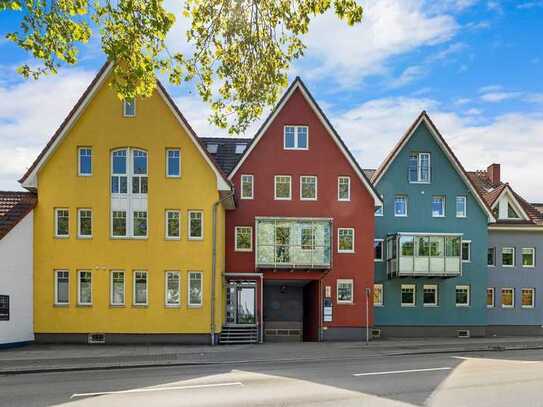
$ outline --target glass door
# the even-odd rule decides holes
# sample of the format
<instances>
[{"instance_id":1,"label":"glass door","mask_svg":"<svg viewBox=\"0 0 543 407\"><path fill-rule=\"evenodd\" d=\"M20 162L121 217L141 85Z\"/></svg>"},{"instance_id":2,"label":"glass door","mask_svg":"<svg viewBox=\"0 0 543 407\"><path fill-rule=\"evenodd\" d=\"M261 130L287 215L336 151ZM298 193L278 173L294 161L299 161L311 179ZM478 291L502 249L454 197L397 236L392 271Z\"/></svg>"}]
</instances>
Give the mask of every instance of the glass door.
<instances>
[{"instance_id":1,"label":"glass door","mask_svg":"<svg viewBox=\"0 0 543 407\"><path fill-rule=\"evenodd\" d=\"M232 325L252 325L256 324L256 282L249 282L229 281L227 289L226 322Z\"/></svg>"}]
</instances>

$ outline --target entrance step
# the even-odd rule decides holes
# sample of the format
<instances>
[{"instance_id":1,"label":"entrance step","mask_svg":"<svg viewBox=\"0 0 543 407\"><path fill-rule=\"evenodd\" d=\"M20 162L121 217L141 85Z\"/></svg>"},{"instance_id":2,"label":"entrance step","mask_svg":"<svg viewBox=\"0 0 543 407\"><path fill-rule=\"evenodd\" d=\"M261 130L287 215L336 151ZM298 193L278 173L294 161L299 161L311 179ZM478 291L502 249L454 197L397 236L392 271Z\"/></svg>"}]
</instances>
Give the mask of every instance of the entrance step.
<instances>
[{"instance_id":1,"label":"entrance step","mask_svg":"<svg viewBox=\"0 0 543 407\"><path fill-rule=\"evenodd\" d=\"M223 326L222 331L220 337L220 344L251 344L258 343L259 340L258 335L258 328L255 326Z\"/></svg>"}]
</instances>

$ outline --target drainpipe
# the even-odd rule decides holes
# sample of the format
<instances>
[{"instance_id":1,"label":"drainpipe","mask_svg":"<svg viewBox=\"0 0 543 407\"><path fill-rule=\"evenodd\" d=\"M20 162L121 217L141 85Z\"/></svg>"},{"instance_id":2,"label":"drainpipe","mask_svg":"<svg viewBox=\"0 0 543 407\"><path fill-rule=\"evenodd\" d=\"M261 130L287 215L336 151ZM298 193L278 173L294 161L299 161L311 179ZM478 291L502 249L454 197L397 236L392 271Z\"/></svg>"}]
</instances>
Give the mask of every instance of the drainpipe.
<instances>
[{"instance_id":1,"label":"drainpipe","mask_svg":"<svg viewBox=\"0 0 543 407\"><path fill-rule=\"evenodd\" d=\"M232 190L232 193L220 199L213 204L212 209L212 266L211 289L211 309L210 313L211 317L210 328L211 344L212 346L216 345L215 340L215 305L216 295L215 291L216 281L216 267L217 259L216 261L217 247L217 209L219 205L223 202L228 199L233 198L234 193Z\"/></svg>"}]
</instances>

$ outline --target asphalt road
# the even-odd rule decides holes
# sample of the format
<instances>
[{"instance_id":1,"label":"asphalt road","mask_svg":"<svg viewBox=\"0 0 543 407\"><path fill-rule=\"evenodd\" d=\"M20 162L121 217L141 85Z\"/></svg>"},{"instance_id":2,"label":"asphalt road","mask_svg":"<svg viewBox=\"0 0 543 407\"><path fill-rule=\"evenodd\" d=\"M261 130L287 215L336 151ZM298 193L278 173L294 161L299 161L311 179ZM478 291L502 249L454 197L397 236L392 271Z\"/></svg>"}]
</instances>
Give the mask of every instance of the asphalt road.
<instances>
[{"instance_id":1,"label":"asphalt road","mask_svg":"<svg viewBox=\"0 0 543 407\"><path fill-rule=\"evenodd\" d=\"M170 406L319 406L479 406L543 406L543 351L515 351L459 354L396 356L345 359L338 355L338 360L320 361L233 364L206 366L126 369L0 376L0 406Z\"/></svg>"}]
</instances>

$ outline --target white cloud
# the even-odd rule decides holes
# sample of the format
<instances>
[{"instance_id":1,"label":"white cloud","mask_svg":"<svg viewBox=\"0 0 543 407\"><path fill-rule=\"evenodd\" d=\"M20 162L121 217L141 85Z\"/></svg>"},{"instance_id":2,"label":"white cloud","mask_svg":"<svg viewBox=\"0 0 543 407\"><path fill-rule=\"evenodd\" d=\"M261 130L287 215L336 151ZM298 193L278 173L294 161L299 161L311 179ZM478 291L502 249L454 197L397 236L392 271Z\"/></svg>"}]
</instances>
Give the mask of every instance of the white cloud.
<instances>
[{"instance_id":1,"label":"white cloud","mask_svg":"<svg viewBox=\"0 0 543 407\"><path fill-rule=\"evenodd\" d=\"M426 75L427 71L425 67L418 65L414 66L411 66L407 68L401 73L399 77L388 82L388 88L399 88L408 84Z\"/></svg>"},{"instance_id":2,"label":"white cloud","mask_svg":"<svg viewBox=\"0 0 543 407\"><path fill-rule=\"evenodd\" d=\"M433 62L438 61L445 60L455 54L459 53L467 48L466 44L458 42L449 45L449 46L433 55L427 58L427 62Z\"/></svg>"},{"instance_id":3,"label":"white cloud","mask_svg":"<svg viewBox=\"0 0 543 407\"><path fill-rule=\"evenodd\" d=\"M525 2L517 5L516 7L519 9L530 9L538 7L543 7L543 1L531 1L529 2Z\"/></svg>"},{"instance_id":4,"label":"white cloud","mask_svg":"<svg viewBox=\"0 0 543 407\"><path fill-rule=\"evenodd\" d=\"M481 95L480 99L483 101L493 103L500 102L505 100L517 98L523 94L519 92L489 92Z\"/></svg>"}]
</instances>

